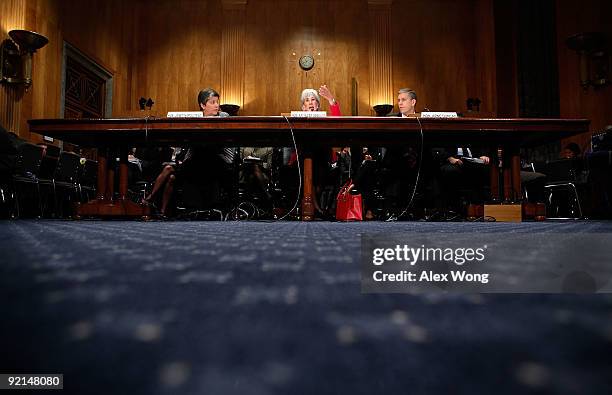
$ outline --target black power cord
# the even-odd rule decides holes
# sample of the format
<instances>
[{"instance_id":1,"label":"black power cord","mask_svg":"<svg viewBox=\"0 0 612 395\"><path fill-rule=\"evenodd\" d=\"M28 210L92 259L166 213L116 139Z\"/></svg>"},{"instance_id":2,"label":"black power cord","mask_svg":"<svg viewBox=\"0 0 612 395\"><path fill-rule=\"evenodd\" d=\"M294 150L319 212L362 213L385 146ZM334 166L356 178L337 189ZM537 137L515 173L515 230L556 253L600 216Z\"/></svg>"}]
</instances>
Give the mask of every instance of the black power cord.
<instances>
[{"instance_id":1,"label":"black power cord","mask_svg":"<svg viewBox=\"0 0 612 395\"><path fill-rule=\"evenodd\" d=\"M414 201L420 178L421 171L422 167L424 146L424 134L422 124L420 120L420 117L416 117L420 127L420 137L421 135L420 151L419 164L416 177L415 182L411 196L410 200L402 212L397 216L392 216L387 219L386 222L391 222L396 221L403 217L406 213L411 207Z\"/></svg>"}]
</instances>

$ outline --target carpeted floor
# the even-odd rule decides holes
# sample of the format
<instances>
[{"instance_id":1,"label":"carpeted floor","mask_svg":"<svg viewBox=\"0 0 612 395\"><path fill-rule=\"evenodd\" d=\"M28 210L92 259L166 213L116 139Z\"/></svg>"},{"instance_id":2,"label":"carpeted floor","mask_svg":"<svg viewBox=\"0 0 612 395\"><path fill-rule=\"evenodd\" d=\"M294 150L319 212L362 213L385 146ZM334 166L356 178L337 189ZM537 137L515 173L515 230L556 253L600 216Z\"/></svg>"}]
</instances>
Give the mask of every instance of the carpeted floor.
<instances>
[{"instance_id":1,"label":"carpeted floor","mask_svg":"<svg viewBox=\"0 0 612 395\"><path fill-rule=\"evenodd\" d=\"M612 222L556 222L515 224L459 223L316 223L53 221L0 221L0 297L2 309L0 373L63 373L65 393L90 394L531 394L612 394L612 295L514 295L429 293L424 295L360 294L360 237L361 233L436 232L501 232L507 238L526 233L612 233Z\"/></svg>"}]
</instances>

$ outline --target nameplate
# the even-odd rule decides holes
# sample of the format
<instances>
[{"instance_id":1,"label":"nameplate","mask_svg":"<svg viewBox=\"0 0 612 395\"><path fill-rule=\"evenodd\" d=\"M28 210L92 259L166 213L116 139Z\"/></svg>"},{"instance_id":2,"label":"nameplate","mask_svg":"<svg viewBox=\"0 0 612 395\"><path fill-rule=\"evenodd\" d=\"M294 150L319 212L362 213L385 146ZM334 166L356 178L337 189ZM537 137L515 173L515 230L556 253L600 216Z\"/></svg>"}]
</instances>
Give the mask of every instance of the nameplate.
<instances>
[{"instance_id":1,"label":"nameplate","mask_svg":"<svg viewBox=\"0 0 612 395\"><path fill-rule=\"evenodd\" d=\"M328 115L325 111L291 111L291 117L310 117L314 118L325 117Z\"/></svg>"},{"instance_id":2,"label":"nameplate","mask_svg":"<svg viewBox=\"0 0 612 395\"><path fill-rule=\"evenodd\" d=\"M190 112L168 112L167 114L167 118L202 118L203 116L203 112L199 111L194 111Z\"/></svg>"},{"instance_id":3,"label":"nameplate","mask_svg":"<svg viewBox=\"0 0 612 395\"><path fill-rule=\"evenodd\" d=\"M430 111L426 112L421 112L421 118L457 118L458 116L459 115L455 112L437 112Z\"/></svg>"}]
</instances>

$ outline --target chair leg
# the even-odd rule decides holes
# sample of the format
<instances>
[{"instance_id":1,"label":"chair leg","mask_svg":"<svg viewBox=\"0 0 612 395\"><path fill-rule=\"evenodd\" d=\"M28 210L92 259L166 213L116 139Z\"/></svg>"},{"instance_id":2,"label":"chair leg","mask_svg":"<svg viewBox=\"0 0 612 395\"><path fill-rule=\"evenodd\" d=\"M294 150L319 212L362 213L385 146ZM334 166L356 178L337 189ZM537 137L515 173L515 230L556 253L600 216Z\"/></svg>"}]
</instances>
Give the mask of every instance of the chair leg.
<instances>
[{"instance_id":1,"label":"chair leg","mask_svg":"<svg viewBox=\"0 0 612 395\"><path fill-rule=\"evenodd\" d=\"M575 184L571 183L568 185L570 185L574 193L574 197L575 197L578 208L578 210L579 218L583 219L583 214L582 210L579 196Z\"/></svg>"},{"instance_id":2,"label":"chair leg","mask_svg":"<svg viewBox=\"0 0 612 395\"><path fill-rule=\"evenodd\" d=\"M14 207L16 214L16 218L18 219L20 218L20 214L19 195L17 190L17 186L15 183L14 188Z\"/></svg>"},{"instance_id":3,"label":"chair leg","mask_svg":"<svg viewBox=\"0 0 612 395\"><path fill-rule=\"evenodd\" d=\"M54 206L53 209L53 217L56 218L61 218L57 194L57 190L56 186L55 181L53 178L52 180L53 204Z\"/></svg>"},{"instance_id":4,"label":"chair leg","mask_svg":"<svg viewBox=\"0 0 612 395\"><path fill-rule=\"evenodd\" d=\"M40 190L40 186L37 182L36 185L36 189L38 198L38 202L40 217L38 218L43 218L44 216L44 212L41 194Z\"/></svg>"},{"instance_id":5,"label":"chair leg","mask_svg":"<svg viewBox=\"0 0 612 395\"><path fill-rule=\"evenodd\" d=\"M6 211L7 218L11 219L15 218L14 208L14 194L8 185L0 188L0 197L3 207Z\"/></svg>"}]
</instances>

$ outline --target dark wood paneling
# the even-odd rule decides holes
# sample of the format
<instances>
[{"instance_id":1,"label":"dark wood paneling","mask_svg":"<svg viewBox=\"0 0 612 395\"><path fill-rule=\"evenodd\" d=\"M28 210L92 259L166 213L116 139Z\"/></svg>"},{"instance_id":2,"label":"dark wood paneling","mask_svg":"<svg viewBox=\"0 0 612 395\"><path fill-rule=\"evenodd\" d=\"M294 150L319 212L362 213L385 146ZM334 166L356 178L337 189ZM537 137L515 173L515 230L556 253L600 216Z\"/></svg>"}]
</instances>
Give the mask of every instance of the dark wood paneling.
<instances>
[{"instance_id":1,"label":"dark wood paneling","mask_svg":"<svg viewBox=\"0 0 612 395\"><path fill-rule=\"evenodd\" d=\"M246 9L244 100L241 114L277 114L299 108L299 92L306 87L316 87L324 83L329 85L341 103L344 114L350 113L351 78L356 78L358 85L359 115L370 115L369 54L368 4L366 0L342 1L335 0L303 2L290 0L249 0ZM394 99L397 89L408 86L418 90L421 103L432 108L463 111L467 97L479 97L488 104L480 106L491 114L495 111L495 99L491 97L491 85L480 77L495 69L492 56L482 56L479 46L490 34L491 25L481 26L479 10L489 1L409 1L395 0L392 5L391 21L393 91L387 94ZM186 0L154 2L140 9L137 49L140 56L135 61L130 108L136 110L134 97L141 95L154 98L158 115L173 110L194 110L197 91L208 86L218 88L221 84L221 43L223 20L219 1L194 2ZM297 60L301 54L315 51L316 67L307 73L299 69ZM490 41L488 51L492 53Z\"/></svg>"},{"instance_id":2,"label":"dark wood paneling","mask_svg":"<svg viewBox=\"0 0 612 395\"><path fill-rule=\"evenodd\" d=\"M567 37L579 33L599 31L605 33L609 41L608 50L612 49L612 25L609 20L612 13L612 2L605 0L587 0L579 2L564 0L557 0L556 4L557 14L557 48L559 63L559 84L561 117L584 117L592 120L591 131L597 131L612 123L612 87L608 86L598 90L591 88L584 90L580 87L578 57L575 51L568 49L565 43ZM564 140L562 144L572 141L577 142L583 150L589 147L591 133L587 133L569 140Z\"/></svg>"},{"instance_id":3,"label":"dark wood paneling","mask_svg":"<svg viewBox=\"0 0 612 395\"><path fill-rule=\"evenodd\" d=\"M480 36L485 35L492 36L492 31L482 31L487 26L492 29L488 22L480 20L481 4L477 1L464 1L458 2L439 0L432 1L398 1L393 4L394 9L392 22L394 43L393 54L394 85L398 88L408 87L416 90L419 98L418 109L426 107L434 110L465 111L467 97L478 97L484 102L480 109L489 115L494 113L495 98L489 94L485 97L478 69L482 72L494 73L493 43L484 41ZM488 46L482 50L479 47L480 42Z\"/></svg>"}]
</instances>

